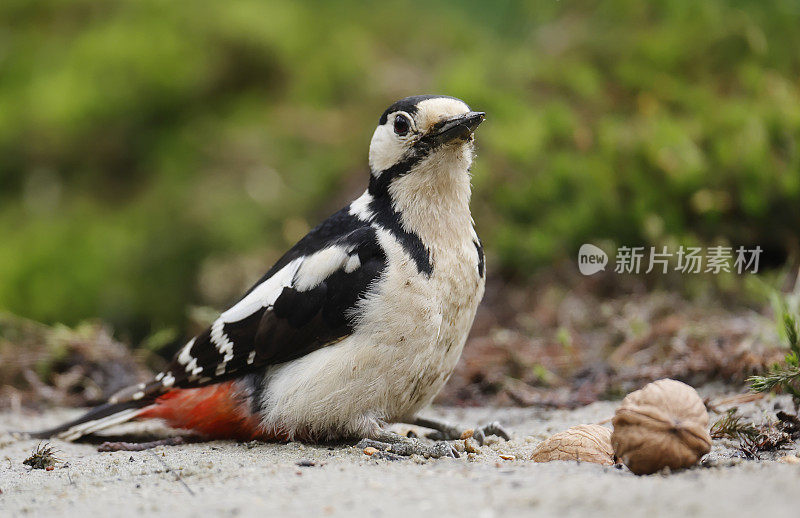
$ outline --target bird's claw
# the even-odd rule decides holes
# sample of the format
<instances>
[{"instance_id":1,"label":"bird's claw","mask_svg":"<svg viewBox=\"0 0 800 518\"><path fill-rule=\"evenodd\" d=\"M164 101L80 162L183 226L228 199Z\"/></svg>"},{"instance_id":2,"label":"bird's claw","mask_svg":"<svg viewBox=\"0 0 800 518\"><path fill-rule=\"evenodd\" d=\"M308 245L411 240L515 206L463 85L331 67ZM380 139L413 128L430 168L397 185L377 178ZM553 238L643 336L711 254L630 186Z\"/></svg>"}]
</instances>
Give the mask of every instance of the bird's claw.
<instances>
[{"instance_id":1,"label":"bird's claw","mask_svg":"<svg viewBox=\"0 0 800 518\"><path fill-rule=\"evenodd\" d=\"M387 442L371 439L363 439L355 446L360 449L371 447L386 453L404 456L420 455L426 458L441 458L445 457L460 458L459 454L451 444L442 441L436 442L431 445L425 444L417 439L401 437L402 440L394 440L391 442Z\"/></svg>"},{"instance_id":2,"label":"bird's claw","mask_svg":"<svg viewBox=\"0 0 800 518\"><path fill-rule=\"evenodd\" d=\"M464 432L465 431L460 428L443 423L441 427L424 435L428 439L438 441L448 441L461 439Z\"/></svg>"},{"instance_id":3,"label":"bird's claw","mask_svg":"<svg viewBox=\"0 0 800 518\"><path fill-rule=\"evenodd\" d=\"M475 428L472 433L472 437L477 441L479 445L484 445L487 436L494 435L505 440L510 440L510 434L498 421L494 421L485 425ZM441 441L446 440L456 440L461 439L464 435L465 431L455 426L442 424L441 427L425 435L428 439Z\"/></svg>"},{"instance_id":4,"label":"bird's claw","mask_svg":"<svg viewBox=\"0 0 800 518\"><path fill-rule=\"evenodd\" d=\"M510 440L510 435L506 429L497 421L494 421L483 426L476 428L473 433L473 438L481 445L483 445L487 436L494 435L507 441Z\"/></svg>"}]
</instances>

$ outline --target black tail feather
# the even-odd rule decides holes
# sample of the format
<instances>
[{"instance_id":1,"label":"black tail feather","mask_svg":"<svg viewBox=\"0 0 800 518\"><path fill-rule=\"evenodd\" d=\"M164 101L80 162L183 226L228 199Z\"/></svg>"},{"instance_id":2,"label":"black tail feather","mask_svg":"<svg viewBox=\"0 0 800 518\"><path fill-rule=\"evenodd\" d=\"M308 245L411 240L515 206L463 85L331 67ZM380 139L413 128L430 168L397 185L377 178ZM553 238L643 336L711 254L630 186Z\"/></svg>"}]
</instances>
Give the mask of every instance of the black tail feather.
<instances>
[{"instance_id":1,"label":"black tail feather","mask_svg":"<svg viewBox=\"0 0 800 518\"><path fill-rule=\"evenodd\" d=\"M57 436L80 426L83 425L88 429L90 424L103 420L126 411L142 408L152 403L152 400L131 400L123 402L102 404L90 410L78 418L53 428L35 432L30 432L27 435L33 438L45 439ZM77 430L72 434L78 437L85 434ZM85 433L91 433L90 430Z\"/></svg>"}]
</instances>

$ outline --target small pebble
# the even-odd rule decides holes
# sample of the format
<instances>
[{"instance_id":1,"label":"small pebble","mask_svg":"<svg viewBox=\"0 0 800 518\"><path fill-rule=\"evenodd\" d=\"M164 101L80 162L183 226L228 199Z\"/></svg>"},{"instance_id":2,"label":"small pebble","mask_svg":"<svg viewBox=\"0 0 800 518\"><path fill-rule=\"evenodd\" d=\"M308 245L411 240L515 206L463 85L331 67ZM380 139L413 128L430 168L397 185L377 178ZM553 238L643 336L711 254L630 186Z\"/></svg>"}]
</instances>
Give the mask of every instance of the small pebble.
<instances>
[{"instance_id":1,"label":"small pebble","mask_svg":"<svg viewBox=\"0 0 800 518\"><path fill-rule=\"evenodd\" d=\"M363 451L364 454L370 456L371 456L379 451L377 449L373 447L365 447Z\"/></svg>"},{"instance_id":2,"label":"small pebble","mask_svg":"<svg viewBox=\"0 0 800 518\"><path fill-rule=\"evenodd\" d=\"M499 456L501 459L508 460L514 460L517 458L513 455L507 454L499 454Z\"/></svg>"},{"instance_id":3,"label":"small pebble","mask_svg":"<svg viewBox=\"0 0 800 518\"><path fill-rule=\"evenodd\" d=\"M474 433L474 429L467 429L462 433L460 438L463 439L467 439L473 437Z\"/></svg>"},{"instance_id":4,"label":"small pebble","mask_svg":"<svg viewBox=\"0 0 800 518\"><path fill-rule=\"evenodd\" d=\"M477 442L473 438L464 439L464 447L466 452L473 454L480 453L480 447Z\"/></svg>"}]
</instances>

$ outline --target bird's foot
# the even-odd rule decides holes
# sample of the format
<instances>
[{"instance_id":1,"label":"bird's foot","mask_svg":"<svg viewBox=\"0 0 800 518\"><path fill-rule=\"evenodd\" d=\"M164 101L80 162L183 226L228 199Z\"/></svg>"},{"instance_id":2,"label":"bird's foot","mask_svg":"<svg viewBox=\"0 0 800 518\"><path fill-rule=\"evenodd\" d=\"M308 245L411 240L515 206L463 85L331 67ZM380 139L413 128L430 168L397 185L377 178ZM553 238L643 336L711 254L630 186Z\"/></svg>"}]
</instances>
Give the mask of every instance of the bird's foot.
<instances>
[{"instance_id":1,"label":"bird's foot","mask_svg":"<svg viewBox=\"0 0 800 518\"><path fill-rule=\"evenodd\" d=\"M446 442L440 441L433 444L427 444L418 439L406 437L400 435L392 432L381 431L375 438L366 438L361 440L355 447L362 449L370 447L374 448L381 452L403 456L420 455L426 458L437 458L448 457L459 458L459 454L452 445Z\"/></svg>"},{"instance_id":2,"label":"bird's foot","mask_svg":"<svg viewBox=\"0 0 800 518\"><path fill-rule=\"evenodd\" d=\"M440 420L417 417L411 424L435 430L425 436L433 440L456 440L470 436L470 429L463 428ZM480 445L484 444L486 437L493 435L509 441L510 435L506 429L496 420L485 425L471 429L471 435Z\"/></svg>"}]
</instances>

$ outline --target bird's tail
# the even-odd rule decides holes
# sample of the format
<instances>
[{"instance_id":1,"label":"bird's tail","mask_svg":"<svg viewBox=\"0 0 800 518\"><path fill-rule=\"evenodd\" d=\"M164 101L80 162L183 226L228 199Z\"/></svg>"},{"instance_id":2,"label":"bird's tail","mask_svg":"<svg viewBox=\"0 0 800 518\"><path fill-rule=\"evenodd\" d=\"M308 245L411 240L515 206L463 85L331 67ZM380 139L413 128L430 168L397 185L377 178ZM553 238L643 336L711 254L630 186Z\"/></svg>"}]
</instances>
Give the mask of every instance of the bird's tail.
<instances>
[{"instance_id":1,"label":"bird's tail","mask_svg":"<svg viewBox=\"0 0 800 518\"><path fill-rule=\"evenodd\" d=\"M81 437L115 425L124 423L138 417L144 408L154 404L158 397L163 391L163 385L155 379L147 383L142 383L127 387L113 394L106 403L95 407L76 419L50 429L24 434L30 437L37 438L57 438L73 442Z\"/></svg>"},{"instance_id":2,"label":"bird's tail","mask_svg":"<svg viewBox=\"0 0 800 518\"><path fill-rule=\"evenodd\" d=\"M57 427L25 435L36 438L56 438L71 441L106 428L135 419L160 419L173 428L191 430L207 438L246 440L267 437L278 438L275 434L265 434L258 415L253 414L247 399L233 380L204 387L172 390L159 393L157 382L129 387L115 394L108 402L89 411L80 417Z\"/></svg>"},{"instance_id":3,"label":"bird's tail","mask_svg":"<svg viewBox=\"0 0 800 518\"><path fill-rule=\"evenodd\" d=\"M73 441L81 437L111 426L124 423L137 417L143 407L150 405L153 401L133 400L116 403L107 403L94 408L78 418L53 428L27 434L34 438L50 438L54 437L69 441Z\"/></svg>"}]
</instances>

